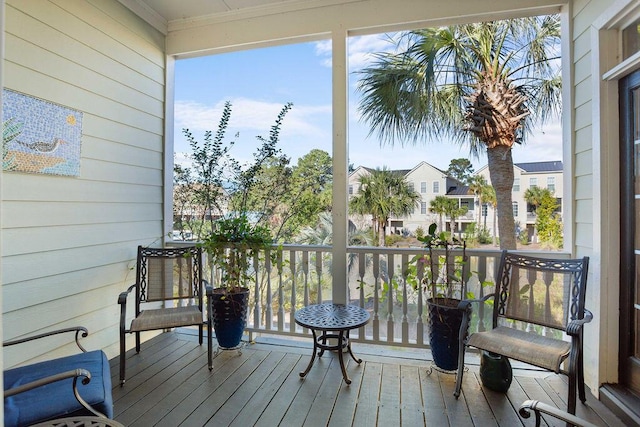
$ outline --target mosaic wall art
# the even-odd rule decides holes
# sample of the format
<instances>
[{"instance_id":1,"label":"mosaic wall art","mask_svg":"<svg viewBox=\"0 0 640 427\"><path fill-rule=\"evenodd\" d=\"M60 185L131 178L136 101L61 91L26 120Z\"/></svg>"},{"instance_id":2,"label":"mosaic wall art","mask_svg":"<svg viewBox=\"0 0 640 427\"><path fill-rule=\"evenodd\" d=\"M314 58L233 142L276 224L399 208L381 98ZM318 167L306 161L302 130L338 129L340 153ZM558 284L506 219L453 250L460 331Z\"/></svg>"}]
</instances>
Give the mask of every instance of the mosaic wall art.
<instances>
[{"instance_id":1,"label":"mosaic wall art","mask_svg":"<svg viewBox=\"0 0 640 427\"><path fill-rule=\"evenodd\" d=\"M12 171L71 176L79 176L82 132L82 112L38 98L33 97L7 89L3 89L3 170Z\"/></svg>"}]
</instances>

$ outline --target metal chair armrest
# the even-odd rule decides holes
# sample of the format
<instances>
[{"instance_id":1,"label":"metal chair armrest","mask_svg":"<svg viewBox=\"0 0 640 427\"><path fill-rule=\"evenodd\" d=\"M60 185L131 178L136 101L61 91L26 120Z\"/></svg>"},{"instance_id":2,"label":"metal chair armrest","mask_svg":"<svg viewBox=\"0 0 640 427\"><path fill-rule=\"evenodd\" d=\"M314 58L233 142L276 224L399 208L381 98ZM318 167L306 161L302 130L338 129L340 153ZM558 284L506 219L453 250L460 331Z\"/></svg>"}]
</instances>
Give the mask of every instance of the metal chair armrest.
<instances>
[{"instance_id":1,"label":"metal chair armrest","mask_svg":"<svg viewBox=\"0 0 640 427\"><path fill-rule=\"evenodd\" d=\"M212 296L213 294L213 288L210 284L206 279L202 279L205 289L205 292L207 296Z\"/></svg>"},{"instance_id":2,"label":"metal chair armrest","mask_svg":"<svg viewBox=\"0 0 640 427\"><path fill-rule=\"evenodd\" d=\"M81 337L88 337L88 331L85 327L79 326L74 327L64 328L30 336L29 337L13 340L3 342L3 347L11 346L55 335L70 332L75 332L75 342L78 347L82 352L86 352L86 349L80 344L79 339Z\"/></svg>"},{"instance_id":3,"label":"metal chair armrest","mask_svg":"<svg viewBox=\"0 0 640 427\"><path fill-rule=\"evenodd\" d=\"M593 314L588 310L584 308L584 317L581 319L576 319L569 322L567 326L566 333L573 336L578 335L581 331L584 325L585 324L591 322L593 318Z\"/></svg>"},{"instance_id":4,"label":"metal chair armrest","mask_svg":"<svg viewBox=\"0 0 640 427\"><path fill-rule=\"evenodd\" d=\"M535 414L536 427L541 426L541 413L546 414L558 419L579 427L596 427L595 425L574 415L568 413L550 405L534 400L527 400L520 406L519 411L520 415L524 418L530 418L532 410Z\"/></svg>"},{"instance_id":5,"label":"metal chair armrest","mask_svg":"<svg viewBox=\"0 0 640 427\"><path fill-rule=\"evenodd\" d=\"M118 304L125 305L128 296L136 286L137 285L133 284L127 290L120 293L118 299Z\"/></svg>"},{"instance_id":6,"label":"metal chair armrest","mask_svg":"<svg viewBox=\"0 0 640 427\"><path fill-rule=\"evenodd\" d=\"M4 390L4 396L5 398L41 387L52 383L70 378L73 378L73 392L76 399L83 407L98 417L107 418L104 414L96 410L81 397L78 391L77 386L78 378L82 378L82 384L87 385L91 379L91 375L88 370L81 368L77 368L77 369L64 372L45 377L10 389Z\"/></svg>"},{"instance_id":7,"label":"metal chair armrest","mask_svg":"<svg viewBox=\"0 0 640 427\"><path fill-rule=\"evenodd\" d=\"M463 310L468 308L473 303L481 303L486 301L490 298L495 297L495 293L491 293L484 296L483 298L479 299L466 299L461 301L458 305L458 309L462 309Z\"/></svg>"}]
</instances>

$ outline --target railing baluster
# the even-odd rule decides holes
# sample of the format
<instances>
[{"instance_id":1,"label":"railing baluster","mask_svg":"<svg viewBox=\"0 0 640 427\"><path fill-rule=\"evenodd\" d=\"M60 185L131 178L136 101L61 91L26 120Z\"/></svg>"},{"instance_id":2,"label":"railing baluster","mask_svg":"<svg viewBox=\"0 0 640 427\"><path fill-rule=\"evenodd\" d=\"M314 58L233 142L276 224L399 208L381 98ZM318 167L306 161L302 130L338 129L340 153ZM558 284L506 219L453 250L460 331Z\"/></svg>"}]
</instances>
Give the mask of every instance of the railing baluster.
<instances>
[{"instance_id":1,"label":"railing baluster","mask_svg":"<svg viewBox=\"0 0 640 427\"><path fill-rule=\"evenodd\" d=\"M387 263L388 279L387 304L387 308L388 312L387 317L387 342L394 342L394 334L395 322L393 313L394 309L393 285L393 281L395 277L394 255L390 253L387 253Z\"/></svg>"},{"instance_id":2,"label":"railing baluster","mask_svg":"<svg viewBox=\"0 0 640 427\"><path fill-rule=\"evenodd\" d=\"M270 251L266 251L265 258L266 282L266 299L265 322L265 329L270 331L273 327L273 319L272 296L271 277L272 269L271 262Z\"/></svg>"},{"instance_id":3,"label":"railing baluster","mask_svg":"<svg viewBox=\"0 0 640 427\"><path fill-rule=\"evenodd\" d=\"M377 253L373 253L373 273L374 279L373 300L373 319L372 323L373 329L373 338L375 342L380 341L380 337L379 328L380 324L379 313L379 297L380 275L380 270L379 266L380 262L380 255Z\"/></svg>"},{"instance_id":4,"label":"railing baluster","mask_svg":"<svg viewBox=\"0 0 640 427\"><path fill-rule=\"evenodd\" d=\"M315 251L316 257L316 273L318 278L317 287L317 302L318 304L323 302L322 293L322 284L323 262L323 256L322 251Z\"/></svg>"},{"instance_id":5,"label":"railing baluster","mask_svg":"<svg viewBox=\"0 0 640 427\"><path fill-rule=\"evenodd\" d=\"M297 296L296 291L296 253L294 250L290 250L290 260L291 282L291 301L290 299L291 309L289 315L289 322L290 326L289 329L291 333L295 332L295 323L294 318L296 310L296 300Z\"/></svg>"},{"instance_id":6,"label":"railing baluster","mask_svg":"<svg viewBox=\"0 0 640 427\"><path fill-rule=\"evenodd\" d=\"M255 274L254 293L254 313L253 320L254 328L260 328L261 324L261 311L260 304L261 306L260 289L260 282L259 278L260 274L259 265L259 260L260 254L256 252L253 258L253 266Z\"/></svg>"},{"instance_id":7,"label":"railing baluster","mask_svg":"<svg viewBox=\"0 0 640 427\"><path fill-rule=\"evenodd\" d=\"M403 294L402 309L403 313L402 320L402 343L407 344L409 341L409 333L408 310L408 280L407 280L409 272L408 270L409 266L408 264L409 262L408 254L404 253L401 256L402 280L402 290Z\"/></svg>"},{"instance_id":8,"label":"railing baluster","mask_svg":"<svg viewBox=\"0 0 640 427\"><path fill-rule=\"evenodd\" d=\"M479 284L479 292L478 299L482 299L484 296L484 288L483 284L486 280L487 267L488 257L482 256L477 257L478 267L477 272ZM479 318L478 329L480 331L485 331L486 329L484 320L485 314L485 303L479 303L478 312L478 320Z\"/></svg>"},{"instance_id":9,"label":"railing baluster","mask_svg":"<svg viewBox=\"0 0 640 427\"><path fill-rule=\"evenodd\" d=\"M276 260L276 264L278 279L278 320L277 325L278 323L277 331L284 331L284 303L283 280L283 255L282 251L278 251Z\"/></svg>"},{"instance_id":10,"label":"railing baluster","mask_svg":"<svg viewBox=\"0 0 640 427\"><path fill-rule=\"evenodd\" d=\"M418 299L417 304L416 334L416 343L420 346L424 345L424 324L423 320L424 308L424 288L422 285L424 277L424 258L421 256L417 258L419 260L417 266L417 285L418 283L417 295Z\"/></svg>"},{"instance_id":11,"label":"railing baluster","mask_svg":"<svg viewBox=\"0 0 640 427\"><path fill-rule=\"evenodd\" d=\"M366 253L359 252L358 255L358 267L359 287L358 285L359 293L359 304L361 308L365 308L365 296L364 289L365 285L364 281L364 277L366 273ZM359 339L364 340L366 334L365 328L359 328Z\"/></svg>"}]
</instances>

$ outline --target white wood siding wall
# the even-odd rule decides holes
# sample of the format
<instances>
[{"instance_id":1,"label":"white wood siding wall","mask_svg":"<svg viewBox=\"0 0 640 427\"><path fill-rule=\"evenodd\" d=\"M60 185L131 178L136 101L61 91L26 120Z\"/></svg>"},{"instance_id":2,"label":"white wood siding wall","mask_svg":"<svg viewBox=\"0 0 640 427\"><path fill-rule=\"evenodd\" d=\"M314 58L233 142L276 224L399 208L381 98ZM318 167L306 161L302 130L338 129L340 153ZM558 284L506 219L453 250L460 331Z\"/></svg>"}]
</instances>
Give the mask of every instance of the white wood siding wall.
<instances>
[{"instance_id":1,"label":"white wood siding wall","mask_svg":"<svg viewBox=\"0 0 640 427\"><path fill-rule=\"evenodd\" d=\"M133 282L137 244L161 244L163 212L163 146L165 66L164 37L114 0L45 0L31 1L9 0L6 5L6 55L4 65L4 87L84 112L80 175L76 178L20 173L4 173L2 181L2 275L4 340L39 331L74 325L85 325L90 331L87 348L104 348L110 357L117 354L119 310L116 296ZM4 353L4 368L48 352L48 358L66 350L53 342Z\"/></svg>"},{"instance_id":2,"label":"white wood siding wall","mask_svg":"<svg viewBox=\"0 0 640 427\"><path fill-rule=\"evenodd\" d=\"M618 84L616 79L623 76L624 72L613 78L603 81L603 75L620 63L620 39L617 31L630 22L628 14L638 7L637 0L604 1L596 0L573 1L570 11L570 32L571 64L564 64L572 79L571 91L572 109L565 119L565 139L572 141L565 152L565 162L570 161L569 169L573 178L573 253L578 256L591 256L586 305L593 312L595 321L585 327L585 380L595 394L602 383L618 382L619 312L619 240L621 231L619 227L620 210L619 183Z\"/></svg>"}]
</instances>

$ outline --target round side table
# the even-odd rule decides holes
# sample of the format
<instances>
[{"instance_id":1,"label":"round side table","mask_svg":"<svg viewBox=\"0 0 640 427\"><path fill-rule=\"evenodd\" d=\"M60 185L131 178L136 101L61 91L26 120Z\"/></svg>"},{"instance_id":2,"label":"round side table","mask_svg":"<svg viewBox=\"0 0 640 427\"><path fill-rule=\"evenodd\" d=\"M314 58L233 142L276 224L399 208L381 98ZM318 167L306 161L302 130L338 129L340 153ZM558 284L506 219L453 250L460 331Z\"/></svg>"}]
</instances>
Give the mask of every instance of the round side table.
<instances>
[{"instance_id":1,"label":"round side table","mask_svg":"<svg viewBox=\"0 0 640 427\"><path fill-rule=\"evenodd\" d=\"M325 350L338 350L339 362L346 385L351 383L346 371L342 350L346 348L354 361L360 364L362 360L355 357L351 349L349 337L349 331L366 325L370 319L369 312L357 306L339 304L325 303L310 305L305 307L295 313L295 323L303 327L310 329L313 335L314 346L312 357L305 371L300 373L300 377L304 378L313 365L316 356L321 357ZM328 339L337 339L336 345L332 345L328 343Z\"/></svg>"}]
</instances>

